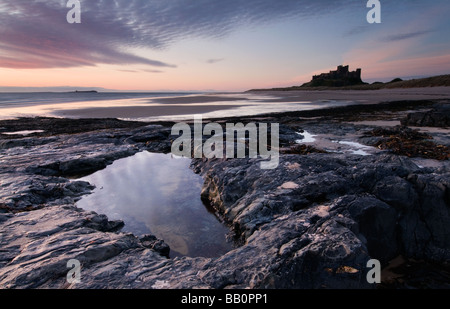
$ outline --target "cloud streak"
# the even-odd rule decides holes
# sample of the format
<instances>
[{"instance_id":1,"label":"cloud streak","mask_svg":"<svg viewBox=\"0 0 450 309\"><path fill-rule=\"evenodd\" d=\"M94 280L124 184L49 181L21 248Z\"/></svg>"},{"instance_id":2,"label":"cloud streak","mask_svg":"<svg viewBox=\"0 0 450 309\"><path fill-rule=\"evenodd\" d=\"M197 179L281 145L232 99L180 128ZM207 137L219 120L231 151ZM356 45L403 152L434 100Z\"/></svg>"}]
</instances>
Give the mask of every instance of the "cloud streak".
<instances>
[{"instance_id":1,"label":"cloud streak","mask_svg":"<svg viewBox=\"0 0 450 309\"><path fill-rule=\"evenodd\" d=\"M221 62L225 60L224 58L210 58L212 59L208 59L206 62L206 63L211 64L215 64Z\"/></svg>"},{"instance_id":2,"label":"cloud streak","mask_svg":"<svg viewBox=\"0 0 450 309\"><path fill-rule=\"evenodd\" d=\"M88 66L95 66L99 64L111 64L126 65L137 64L160 68L176 68L175 64L136 55L130 50L137 49L146 49L163 50L179 40L195 37L217 39L225 36L245 25L263 24L286 18L309 18L352 5L359 1L327 0L322 1L284 0L281 5L278 1L268 0L173 0L168 1L154 0L81 0L82 24L67 24L66 17L69 10L66 6L67 0L3 0L0 4L0 67L25 69L38 68L62 68Z\"/></svg>"},{"instance_id":3,"label":"cloud streak","mask_svg":"<svg viewBox=\"0 0 450 309\"><path fill-rule=\"evenodd\" d=\"M422 30L424 31L419 31L404 33L396 34L387 36L381 39L381 41L386 42L393 42L405 40L419 37L430 33L434 31L428 30Z\"/></svg>"}]
</instances>

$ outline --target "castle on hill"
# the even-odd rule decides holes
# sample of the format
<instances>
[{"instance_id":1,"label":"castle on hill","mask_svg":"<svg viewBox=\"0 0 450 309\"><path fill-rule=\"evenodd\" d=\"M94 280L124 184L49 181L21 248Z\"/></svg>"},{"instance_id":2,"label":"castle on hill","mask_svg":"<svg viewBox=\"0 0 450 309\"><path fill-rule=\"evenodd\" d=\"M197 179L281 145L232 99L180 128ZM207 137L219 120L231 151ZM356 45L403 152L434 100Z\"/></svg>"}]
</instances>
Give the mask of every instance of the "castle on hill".
<instances>
[{"instance_id":1,"label":"castle on hill","mask_svg":"<svg viewBox=\"0 0 450 309\"><path fill-rule=\"evenodd\" d=\"M339 66L338 66L336 71L331 71L328 73L321 73L323 74L313 76L313 80L326 79L330 80L343 79L361 79L361 69L359 68L355 71L350 72L349 69L349 65L345 66L341 65Z\"/></svg>"},{"instance_id":2,"label":"castle on hill","mask_svg":"<svg viewBox=\"0 0 450 309\"><path fill-rule=\"evenodd\" d=\"M303 85L302 87L318 87L322 86L329 87L338 87L355 85L364 84L361 78L361 74L362 70L359 68L355 71L349 71L349 66L339 65L335 71L331 71L328 73L321 73L323 74L313 76L311 81Z\"/></svg>"}]
</instances>

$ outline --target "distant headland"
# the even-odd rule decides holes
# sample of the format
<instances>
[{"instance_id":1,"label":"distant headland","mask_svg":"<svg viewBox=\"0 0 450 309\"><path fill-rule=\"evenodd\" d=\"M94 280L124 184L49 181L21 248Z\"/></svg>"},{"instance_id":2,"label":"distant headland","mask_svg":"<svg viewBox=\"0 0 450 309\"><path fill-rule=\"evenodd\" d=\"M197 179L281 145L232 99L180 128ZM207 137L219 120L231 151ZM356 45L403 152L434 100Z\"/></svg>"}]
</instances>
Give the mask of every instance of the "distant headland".
<instances>
[{"instance_id":1,"label":"distant headland","mask_svg":"<svg viewBox=\"0 0 450 309\"><path fill-rule=\"evenodd\" d=\"M98 93L98 91L94 90L82 91L76 90L69 93Z\"/></svg>"},{"instance_id":2,"label":"distant headland","mask_svg":"<svg viewBox=\"0 0 450 309\"><path fill-rule=\"evenodd\" d=\"M310 90L332 90L336 89L343 90L375 90L382 89L405 88L434 87L450 86L450 74L446 75L442 75L425 78L406 80L400 78L396 78L387 83L379 82L375 82L371 84L365 82L361 79L362 69L359 68L354 71L350 71L348 66L339 65L336 70L313 76L311 81L298 86L278 88L260 89L253 89L248 91L287 91Z\"/></svg>"}]
</instances>

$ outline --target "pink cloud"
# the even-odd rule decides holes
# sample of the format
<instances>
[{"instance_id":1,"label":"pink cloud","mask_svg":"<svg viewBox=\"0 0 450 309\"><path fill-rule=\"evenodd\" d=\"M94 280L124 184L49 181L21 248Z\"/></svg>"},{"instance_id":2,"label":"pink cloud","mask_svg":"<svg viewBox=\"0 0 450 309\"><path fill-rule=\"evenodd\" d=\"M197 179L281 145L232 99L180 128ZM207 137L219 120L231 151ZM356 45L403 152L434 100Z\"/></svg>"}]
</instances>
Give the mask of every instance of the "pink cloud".
<instances>
[{"instance_id":1,"label":"pink cloud","mask_svg":"<svg viewBox=\"0 0 450 309\"><path fill-rule=\"evenodd\" d=\"M343 58L345 62L351 64L351 66L363 68L363 79L378 79L394 77L442 75L450 73L450 54L445 51L412 55L408 55L415 49L420 42L407 40L402 40L397 42L383 43L376 41L365 42L358 47L351 50L345 54Z\"/></svg>"}]
</instances>

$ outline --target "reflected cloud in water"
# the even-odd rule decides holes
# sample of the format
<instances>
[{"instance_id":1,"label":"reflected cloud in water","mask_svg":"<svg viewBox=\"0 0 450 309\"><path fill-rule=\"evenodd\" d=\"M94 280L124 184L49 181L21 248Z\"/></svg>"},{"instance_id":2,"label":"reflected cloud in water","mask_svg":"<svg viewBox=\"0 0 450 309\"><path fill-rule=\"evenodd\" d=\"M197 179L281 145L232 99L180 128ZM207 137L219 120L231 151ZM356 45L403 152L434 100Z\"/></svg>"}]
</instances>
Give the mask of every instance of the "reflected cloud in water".
<instances>
[{"instance_id":1,"label":"reflected cloud in water","mask_svg":"<svg viewBox=\"0 0 450 309\"><path fill-rule=\"evenodd\" d=\"M232 246L226 239L226 234L230 231L214 214L208 211L202 202L200 196L203 179L189 168L190 159L182 158L176 158L170 155L145 152L141 152L132 157L118 160L103 170L81 179L97 186L92 195L84 197L76 205L84 209L107 215L110 220L122 220L126 223L122 231L135 233L135 235L152 234L166 242L171 248L171 257L178 256L190 256L217 257L231 250Z\"/></svg>"}]
</instances>

